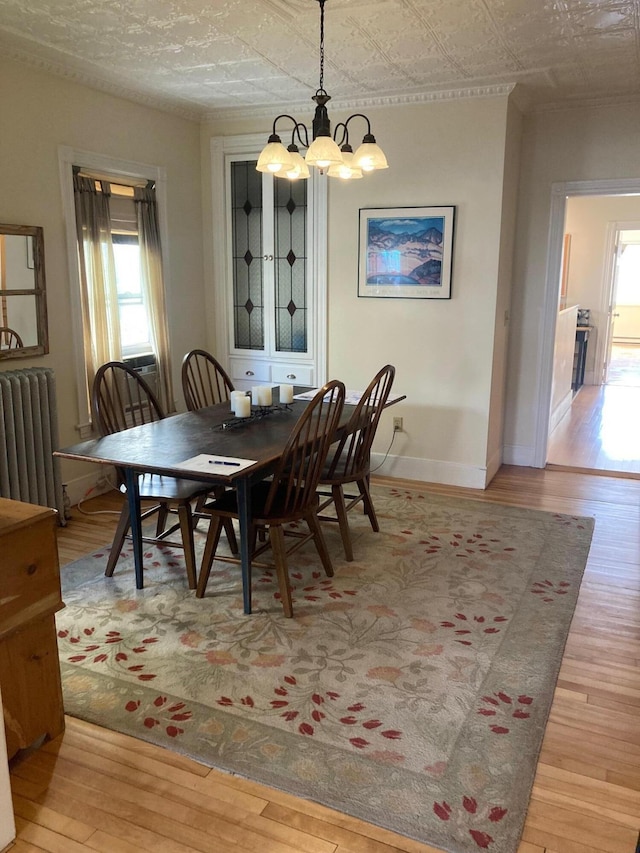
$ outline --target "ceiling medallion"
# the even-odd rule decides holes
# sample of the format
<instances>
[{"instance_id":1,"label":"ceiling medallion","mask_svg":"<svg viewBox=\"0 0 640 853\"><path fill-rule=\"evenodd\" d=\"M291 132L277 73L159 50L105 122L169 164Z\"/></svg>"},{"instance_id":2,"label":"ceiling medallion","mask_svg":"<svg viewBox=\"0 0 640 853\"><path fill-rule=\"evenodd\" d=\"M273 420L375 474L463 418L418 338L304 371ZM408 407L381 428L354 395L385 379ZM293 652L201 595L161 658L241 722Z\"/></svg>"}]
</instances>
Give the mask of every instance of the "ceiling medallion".
<instances>
[{"instance_id":1,"label":"ceiling medallion","mask_svg":"<svg viewBox=\"0 0 640 853\"><path fill-rule=\"evenodd\" d=\"M317 168L322 175L325 171L331 177L338 177L346 180L362 178L364 172L389 168L386 158L371 132L370 121L366 115L357 112L338 124L332 134L326 103L331 99L324 88L324 10L325 0L317 0L320 6L320 63L319 86L312 99L317 104L312 124L311 143L308 128L288 114L280 114L274 121L271 135L261 153L256 167L258 171L271 173L278 177L294 180L309 178L309 165ZM349 123L356 118L363 119L367 125L367 130L360 145L354 153L349 141ZM276 125L282 118L293 122L291 143L286 149L276 131ZM298 145L307 149L305 157L300 154Z\"/></svg>"}]
</instances>

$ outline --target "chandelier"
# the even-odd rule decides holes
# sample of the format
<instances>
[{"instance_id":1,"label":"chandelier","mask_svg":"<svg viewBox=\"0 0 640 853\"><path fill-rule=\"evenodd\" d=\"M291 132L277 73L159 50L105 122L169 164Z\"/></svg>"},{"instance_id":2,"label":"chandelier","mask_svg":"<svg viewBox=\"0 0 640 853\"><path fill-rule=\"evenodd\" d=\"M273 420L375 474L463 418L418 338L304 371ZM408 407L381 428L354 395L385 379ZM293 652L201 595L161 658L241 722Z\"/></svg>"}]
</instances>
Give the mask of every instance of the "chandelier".
<instances>
[{"instance_id":1,"label":"chandelier","mask_svg":"<svg viewBox=\"0 0 640 853\"><path fill-rule=\"evenodd\" d=\"M324 87L324 10L325 0L317 0L320 6L320 63L319 86L312 100L317 104L312 124L311 139L307 127L288 114L278 115L274 120L271 134L259 157L256 167L258 171L271 173L278 177L294 180L309 178L309 165L317 168L322 175L325 171L331 177L350 179L362 178L364 172L388 168L386 157L373 136L369 119L361 113L354 114L337 124L332 136L330 122L326 105L330 98ZM354 153L349 141L349 124L355 119L364 119L367 129L361 144ZM275 129L278 122L285 119L293 123L290 143L286 149ZM306 150L306 155L302 158L298 145Z\"/></svg>"}]
</instances>

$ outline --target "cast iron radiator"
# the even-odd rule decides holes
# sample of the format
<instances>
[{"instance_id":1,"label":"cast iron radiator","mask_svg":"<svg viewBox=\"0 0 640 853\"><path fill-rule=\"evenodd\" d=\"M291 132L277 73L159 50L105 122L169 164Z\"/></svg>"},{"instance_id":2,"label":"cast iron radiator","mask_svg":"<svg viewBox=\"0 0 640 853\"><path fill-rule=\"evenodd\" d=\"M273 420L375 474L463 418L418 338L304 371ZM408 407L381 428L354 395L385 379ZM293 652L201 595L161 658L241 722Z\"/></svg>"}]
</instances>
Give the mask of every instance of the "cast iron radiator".
<instances>
[{"instance_id":1,"label":"cast iron radiator","mask_svg":"<svg viewBox=\"0 0 640 853\"><path fill-rule=\"evenodd\" d=\"M0 496L43 506L48 506L58 510L60 524L66 524L63 490L61 480L59 462L52 454L58 447L58 428L55 378L53 370L46 368L29 368L0 372Z\"/></svg>"}]
</instances>

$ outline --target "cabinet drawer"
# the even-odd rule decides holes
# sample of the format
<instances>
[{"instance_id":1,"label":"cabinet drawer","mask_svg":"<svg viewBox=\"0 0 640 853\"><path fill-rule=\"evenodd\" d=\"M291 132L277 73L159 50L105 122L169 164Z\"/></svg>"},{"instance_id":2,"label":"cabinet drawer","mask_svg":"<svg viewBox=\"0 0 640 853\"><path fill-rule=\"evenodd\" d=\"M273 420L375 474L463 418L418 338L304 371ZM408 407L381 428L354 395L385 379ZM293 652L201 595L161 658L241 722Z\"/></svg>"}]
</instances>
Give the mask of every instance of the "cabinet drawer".
<instances>
[{"instance_id":1,"label":"cabinet drawer","mask_svg":"<svg viewBox=\"0 0 640 853\"><path fill-rule=\"evenodd\" d=\"M298 365L284 364L273 364L271 367L271 380L273 383L309 386L313 385L313 376L314 372L312 367Z\"/></svg>"},{"instance_id":2,"label":"cabinet drawer","mask_svg":"<svg viewBox=\"0 0 640 853\"><path fill-rule=\"evenodd\" d=\"M47 613L52 613L62 607L55 533L55 519L51 517L40 520L28 527L15 529L3 536L1 544L3 557L0 561L0 639L29 620Z\"/></svg>"},{"instance_id":3,"label":"cabinet drawer","mask_svg":"<svg viewBox=\"0 0 640 853\"><path fill-rule=\"evenodd\" d=\"M231 379L236 380L241 380L245 382L268 382L270 378L270 371L268 363L251 359L239 359L231 357L229 362Z\"/></svg>"}]
</instances>

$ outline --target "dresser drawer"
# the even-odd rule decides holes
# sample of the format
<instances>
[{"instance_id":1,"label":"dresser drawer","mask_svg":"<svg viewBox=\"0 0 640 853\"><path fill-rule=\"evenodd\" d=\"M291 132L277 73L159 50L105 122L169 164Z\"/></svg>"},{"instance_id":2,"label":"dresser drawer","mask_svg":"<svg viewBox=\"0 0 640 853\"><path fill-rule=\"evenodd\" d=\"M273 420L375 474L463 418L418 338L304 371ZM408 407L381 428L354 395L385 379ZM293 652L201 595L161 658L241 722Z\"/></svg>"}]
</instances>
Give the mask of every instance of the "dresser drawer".
<instances>
[{"instance_id":1,"label":"dresser drawer","mask_svg":"<svg viewBox=\"0 0 640 853\"><path fill-rule=\"evenodd\" d=\"M269 363L252 359L244 359L231 357L229 361L230 373L232 379L249 383L266 382L270 381L270 367Z\"/></svg>"},{"instance_id":2,"label":"dresser drawer","mask_svg":"<svg viewBox=\"0 0 640 853\"><path fill-rule=\"evenodd\" d=\"M1 542L2 554L0 558L0 639L30 620L60 609L63 605L61 599L55 528L55 518L53 514L49 517L45 517L26 527L19 527L4 535Z\"/></svg>"},{"instance_id":3,"label":"dresser drawer","mask_svg":"<svg viewBox=\"0 0 640 853\"><path fill-rule=\"evenodd\" d=\"M308 386L312 386L314 372L312 367L288 364L272 364L271 369L271 379L272 383L283 384L288 384Z\"/></svg>"}]
</instances>

